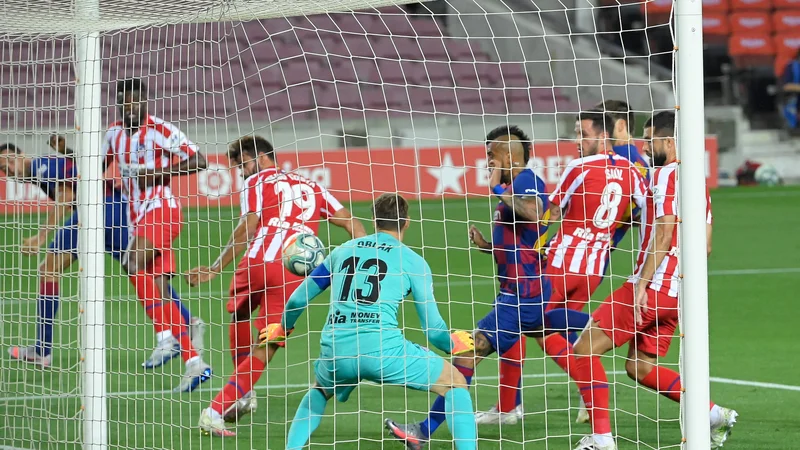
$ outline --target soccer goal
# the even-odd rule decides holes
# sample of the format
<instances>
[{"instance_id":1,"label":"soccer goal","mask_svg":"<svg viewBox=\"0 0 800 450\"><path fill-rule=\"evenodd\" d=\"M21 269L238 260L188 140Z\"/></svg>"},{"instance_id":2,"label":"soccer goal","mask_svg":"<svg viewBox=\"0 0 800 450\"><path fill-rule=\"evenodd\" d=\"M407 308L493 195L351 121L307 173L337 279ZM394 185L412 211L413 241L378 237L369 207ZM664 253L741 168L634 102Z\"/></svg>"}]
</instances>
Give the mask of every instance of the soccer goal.
<instances>
[{"instance_id":1,"label":"soccer goal","mask_svg":"<svg viewBox=\"0 0 800 450\"><path fill-rule=\"evenodd\" d=\"M608 409L618 449L666 448L707 449L709 444L709 376L705 201L696 194L715 184L716 143L704 131L702 6L700 1L559 1L445 0L416 3L393 0L288 1L246 0L147 2L1 0L6 20L0 36L0 283L0 449L284 448L294 413L313 381L323 327L340 319L370 323L374 316L336 317L326 295L311 304L294 331L266 364L253 358L259 327L276 318L272 289L295 287L298 280L273 281L282 242L271 237L298 228L284 220L298 210L303 232L315 232L329 251L350 239L353 223L333 214L344 208L373 233L371 202L382 193L398 193L408 199L410 223L404 242L430 264L439 311L451 330L476 330L501 292L497 282L501 267L469 241L473 224L490 240L498 194L490 175L486 136L499 127L516 125L530 144L528 166L551 192L578 151L574 141L577 114L594 109L625 120L625 133L606 142L643 149L643 124L662 111L675 111L678 155L680 325L670 351L657 362L681 374L680 403L673 403L628 378L624 351L602 357L612 398ZM500 425L478 425L480 449L573 448L593 427L575 421L584 408L577 386L530 338L519 359L488 355L474 371L470 391L476 412L499 412ZM312 448L371 449L404 445L384 429L386 418L411 425L425 421L435 394L364 382L343 402L331 401L310 441ZM258 235L236 234L249 215L268 209L263 196L244 180L263 160L306 184L275 184L276 218ZM613 252L608 270L585 310L593 310L633 272L639 241L632 230ZM413 305L406 301L399 309L399 325L408 340L428 347ZM215 408L228 420L225 437L202 435L204 415ZM377 300L381 269L371 268L358 301ZM247 159L246 136L264 137L274 149ZM433 449L452 448L454 440L444 428L422 440ZM233 273L257 254L266 270ZM518 376L506 376L504 365L521 366ZM234 244L232 260L223 255L230 238ZM609 100L626 109L609 109Z\"/></svg>"}]
</instances>

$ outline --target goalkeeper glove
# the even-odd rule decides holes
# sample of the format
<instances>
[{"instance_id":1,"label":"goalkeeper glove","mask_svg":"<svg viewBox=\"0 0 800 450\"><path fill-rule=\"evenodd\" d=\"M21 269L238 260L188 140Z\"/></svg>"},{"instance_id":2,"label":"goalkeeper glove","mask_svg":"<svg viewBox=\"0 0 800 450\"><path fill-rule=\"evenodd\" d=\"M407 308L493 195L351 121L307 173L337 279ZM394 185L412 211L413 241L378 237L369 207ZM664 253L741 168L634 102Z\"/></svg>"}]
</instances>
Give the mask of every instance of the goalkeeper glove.
<instances>
[{"instance_id":1,"label":"goalkeeper glove","mask_svg":"<svg viewBox=\"0 0 800 450\"><path fill-rule=\"evenodd\" d=\"M472 335L468 332L462 330L451 333L452 344L451 355L458 356L474 351L475 347L474 342Z\"/></svg>"},{"instance_id":2,"label":"goalkeeper glove","mask_svg":"<svg viewBox=\"0 0 800 450\"><path fill-rule=\"evenodd\" d=\"M259 332L259 346L263 347L270 343L281 343L285 341L287 336L294 330L292 329L285 331L282 325L278 323L273 323L268 325Z\"/></svg>"}]
</instances>

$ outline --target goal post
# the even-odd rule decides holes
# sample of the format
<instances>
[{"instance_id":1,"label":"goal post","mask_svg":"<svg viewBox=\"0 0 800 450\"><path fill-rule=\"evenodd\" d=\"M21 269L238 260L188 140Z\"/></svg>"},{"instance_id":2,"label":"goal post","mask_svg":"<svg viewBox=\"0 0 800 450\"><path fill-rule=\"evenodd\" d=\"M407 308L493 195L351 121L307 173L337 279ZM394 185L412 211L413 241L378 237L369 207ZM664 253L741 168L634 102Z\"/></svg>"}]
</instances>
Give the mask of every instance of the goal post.
<instances>
[{"instance_id":1,"label":"goal post","mask_svg":"<svg viewBox=\"0 0 800 450\"><path fill-rule=\"evenodd\" d=\"M707 141L704 128L702 14L700 0L588 1L566 8L561 1L501 2L490 0L446 0L403 9L404 0L272 1L235 0L179 1L132 12L101 0L50 2L46 8L25 0L0 0L17 17L0 36L0 142L16 142L31 156L52 155L42 143L51 133L65 134L74 151L79 240L77 264L62 274L62 306L56 319L53 367L44 370L9 359L7 347L37 341L40 275L33 260L20 256L19 243L38 227L52 201L19 178L0 174L0 252L12 266L1 268L0 317L0 417L9 417L5 435L0 431L0 449L45 448L99 450L130 448L281 448L300 398L312 380L322 324L327 320L327 298L311 306L254 389L260 408L235 426L240 436L231 442L207 441L196 432L199 414L227 384L236 367L230 349L229 289L235 263L209 284L190 287L180 275L192 268L212 265L240 217L241 168L231 168L226 152L229 143L244 135L263 135L275 145L278 167L323 185L371 229L369 202L383 192L399 192L413 201L407 244L430 262L441 313L451 328L474 328L498 294L493 258L475 252L466 236L469 225L477 225L488 238L496 204L489 187L484 136L496 126L517 125L532 138L530 165L551 190L577 151L573 140L575 115L609 99L627 101L638 123L633 142L640 146L641 123L663 109L676 108L680 203L680 333L663 363L680 371L684 389L680 406L664 406L657 394L627 380L624 356L603 357L612 391L611 419L621 447L708 449L709 343L705 205L700 194L707 184ZM214 369L214 376L191 394L171 393L185 369L180 355L156 370L141 367L159 338L122 269L106 255L104 180L120 172L104 173L103 141L108 124L120 119L116 103L116 82L138 76L148 83L150 113L175 125L208 158L208 169L189 177L171 177L174 196L183 205L184 229L173 243L177 270L171 281L176 297L207 324L203 357ZM592 428L573 423L581 401L574 384L531 340L521 380L522 426L480 432L480 448L570 448ZM423 420L434 397L370 384L358 389L349 403L328 406L320 439L312 438L313 446L363 450L375 445L399 445L380 434L383 418ZM643 46L642 55L608 50L607 35L641 33L674 28L675 50ZM489 358L480 365L471 389L476 410L486 410L497 402L501 362ZM628 277L635 255L636 237L628 237L615 253L609 274L590 304L594 308ZM641 8L645 25L618 31L604 30L597 20L603 10ZM321 225L319 234L329 251L346 239L344 231ZM401 316L412 341L423 344L424 337L409 306ZM657 4L667 22L649 23L646 9ZM673 67L650 67L653 57L672 55ZM450 445L444 428L431 440L434 449Z\"/></svg>"}]
</instances>

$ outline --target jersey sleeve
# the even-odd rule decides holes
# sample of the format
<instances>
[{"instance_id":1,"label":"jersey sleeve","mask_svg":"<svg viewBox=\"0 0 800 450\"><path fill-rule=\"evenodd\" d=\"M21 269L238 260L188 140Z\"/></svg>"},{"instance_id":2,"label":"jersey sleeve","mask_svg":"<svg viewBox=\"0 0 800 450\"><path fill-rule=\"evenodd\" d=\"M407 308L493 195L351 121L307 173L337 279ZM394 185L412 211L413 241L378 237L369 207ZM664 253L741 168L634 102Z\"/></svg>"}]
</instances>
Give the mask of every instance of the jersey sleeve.
<instances>
[{"instance_id":1,"label":"jersey sleeve","mask_svg":"<svg viewBox=\"0 0 800 450\"><path fill-rule=\"evenodd\" d=\"M318 184L316 186L318 190L320 199L321 199L320 211L325 218L329 218L333 217L336 212L344 208L342 204L324 187Z\"/></svg>"},{"instance_id":2,"label":"jersey sleeve","mask_svg":"<svg viewBox=\"0 0 800 450\"><path fill-rule=\"evenodd\" d=\"M440 314L434 297L432 272L428 264L418 255L414 255L416 262L412 270L408 272L415 308L420 320L422 329L430 343L441 350L450 353L452 347L452 343L448 329Z\"/></svg>"},{"instance_id":3,"label":"jersey sleeve","mask_svg":"<svg viewBox=\"0 0 800 450\"><path fill-rule=\"evenodd\" d=\"M549 198L546 192L546 187L544 181L536 175L532 170L528 169L519 174L512 182L512 191L514 196L522 198L537 197L542 200L543 208L546 210L549 206Z\"/></svg>"},{"instance_id":4,"label":"jersey sleeve","mask_svg":"<svg viewBox=\"0 0 800 450\"><path fill-rule=\"evenodd\" d=\"M648 192L647 181L641 174L636 166L632 163L631 168L632 196L632 200L635 206L643 210L646 206Z\"/></svg>"},{"instance_id":5,"label":"jersey sleeve","mask_svg":"<svg viewBox=\"0 0 800 450\"><path fill-rule=\"evenodd\" d=\"M299 317L311 301L327 289L331 285L330 256L328 256L323 263L318 266L297 288L292 294L286 304L282 318L281 324L285 330L293 329Z\"/></svg>"},{"instance_id":6,"label":"jersey sleeve","mask_svg":"<svg viewBox=\"0 0 800 450\"><path fill-rule=\"evenodd\" d=\"M563 209L567 207L571 197L582 183L585 177L586 171L580 169L577 165L577 163L571 162L567 167L561 177L555 189L549 196L549 201L553 204Z\"/></svg>"},{"instance_id":7,"label":"jersey sleeve","mask_svg":"<svg viewBox=\"0 0 800 450\"><path fill-rule=\"evenodd\" d=\"M259 177L255 175L245 180L244 186L240 194L240 200L241 216L243 217L251 212L260 215L263 208L264 201L263 196L263 187L259 182Z\"/></svg>"},{"instance_id":8,"label":"jersey sleeve","mask_svg":"<svg viewBox=\"0 0 800 450\"><path fill-rule=\"evenodd\" d=\"M184 161L195 155L199 151L199 147L188 139L185 134L174 126L170 126L165 130L161 131L161 136L164 141L160 144L164 150Z\"/></svg>"},{"instance_id":9,"label":"jersey sleeve","mask_svg":"<svg viewBox=\"0 0 800 450\"><path fill-rule=\"evenodd\" d=\"M676 188L676 171L672 166L658 169L653 185L653 193L656 219L666 216L673 215L677 216L677 200L675 188Z\"/></svg>"}]
</instances>

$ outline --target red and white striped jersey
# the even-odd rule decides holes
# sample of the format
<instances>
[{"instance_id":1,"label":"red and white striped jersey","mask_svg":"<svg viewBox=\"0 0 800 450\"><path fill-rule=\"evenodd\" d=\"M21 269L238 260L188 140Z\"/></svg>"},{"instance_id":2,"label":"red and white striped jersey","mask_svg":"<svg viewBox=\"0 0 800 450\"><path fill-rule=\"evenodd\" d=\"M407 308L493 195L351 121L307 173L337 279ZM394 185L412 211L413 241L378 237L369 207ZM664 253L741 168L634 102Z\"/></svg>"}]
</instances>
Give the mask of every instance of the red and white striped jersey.
<instances>
[{"instance_id":1,"label":"red and white striped jersey","mask_svg":"<svg viewBox=\"0 0 800 450\"><path fill-rule=\"evenodd\" d=\"M107 163L116 162L121 175L123 188L130 204L129 211L131 222L135 224L147 213L160 207L181 208L178 199L174 197L168 184L148 187L144 190L140 189L138 181L139 171L143 169L161 169L172 166L174 157L184 162L198 151L198 147L193 143L174 125L154 116L148 115L140 128L130 135L125 130L122 122L117 122L111 125L106 134L104 144L104 151Z\"/></svg>"},{"instance_id":2,"label":"red and white striped jersey","mask_svg":"<svg viewBox=\"0 0 800 450\"><path fill-rule=\"evenodd\" d=\"M287 238L297 233L305 233L316 234L322 218L328 219L343 208L342 204L322 186L297 174L284 172L274 168L269 168L251 176L245 180L243 189L240 194L241 216L253 213L259 215L259 227L254 238L251 242L245 257L266 262L280 260L283 246Z\"/></svg>"},{"instance_id":3,"label":"red and white striped jersey","mask_svg":"<svg viewBox=\"0 0 800 450\"><path fill-rule=\"evenodd\" d=\"M634 282L639 280L647 255L651 253L655 234L654 225L656 220L666 216L676 216L670 250L656 270L649 287L654 290L672 297L677 297L679 289L679 255L677 218L679 209L676 187L678 162L674 162L656 170L652 178L651 185L652 196L648 198L648 204L642 215L646 225L640 228L640 248L634 273L629 281ZM706 188L706 224L712 224L713 220L710 194Z\"/></svg>"},{"instance_id":4,"label":"red and white striped jersey","mask_svg":"<svg viewBox=\"0 0 800 450\"><path fill-rule=\"evenodd\" d=\"M556 188L550 197L551 203L562 208L562 224L548 251L548 263L571 273L603 276L609 255L612 237L632 202L641 207L645 205L647 190L646 180L642 177L637 167L624 157L608 153L604 153L572 160L567 166Z\"/></svg>"}]
</instances>

